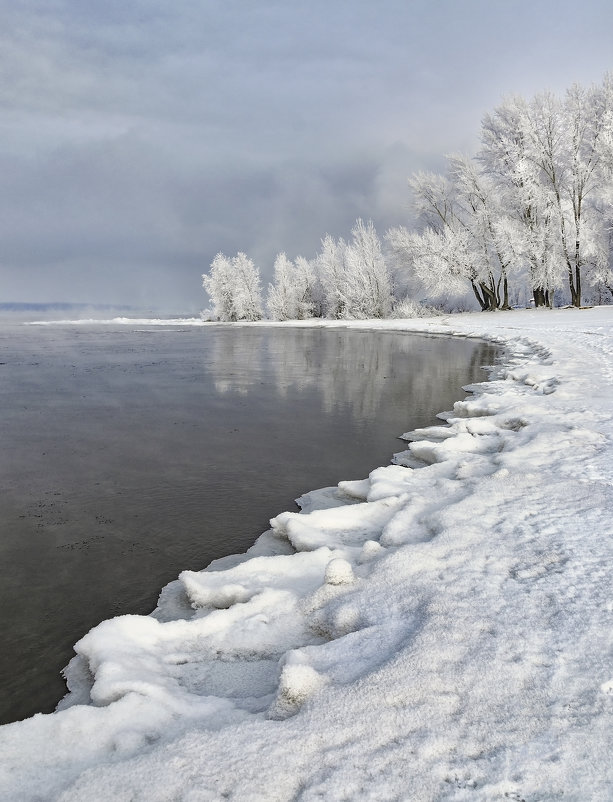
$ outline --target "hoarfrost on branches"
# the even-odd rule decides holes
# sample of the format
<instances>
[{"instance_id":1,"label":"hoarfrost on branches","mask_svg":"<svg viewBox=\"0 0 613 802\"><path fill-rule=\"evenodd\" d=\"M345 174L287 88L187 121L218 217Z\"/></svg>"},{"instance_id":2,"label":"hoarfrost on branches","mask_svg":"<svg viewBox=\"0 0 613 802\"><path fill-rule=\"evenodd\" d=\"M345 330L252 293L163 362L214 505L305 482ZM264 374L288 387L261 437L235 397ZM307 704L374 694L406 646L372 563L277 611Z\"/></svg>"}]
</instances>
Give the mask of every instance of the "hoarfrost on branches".
<instances>
[{"instance_id":1,"label":"hoarfrost on branches","mask_svg":"<svg viewBox=\"0 0 613 802\"><path fill-rule=\"evenodd\" d=\"M314 270L310 263L302 257L298 257L295 263L288 259L285 253L279 253L275 261L274 268L274 283L269 285L267 296L267 308L270 317L275 320L305 319L312 317L316 307L315 294L315 289L316 278Z\"/></svg>"},{"instance_id":2,"label":"hoarfrost on branches","mask_svg":"<svg viewBox=\"0 0 613 802\"><path fill-rule=\"evenodd\" d=\"M240 252L230 259L221 253L217 254L211 265L209 273L203 275L203 285L211 300L214 315L219 321L233 322L242 320L253 321L261 319L263 315L260 278L259 270L244 253Z\"/></svg>"},{"instance_id":3,"label":"hoarfrost on branches","mask_svg":"<svg viewBox=\"0 0 613 802\"><path fill-rule=\"evenodd\" d=\"M484 311L530 305L550 307L561 304L612 303L613 297L613 75L608 74L600 85L590 87L572 86L561 98L545 91L529 99L510 97L482 119L480 151L474 156L448 155L446 173L418 172L409 179L414 216L413 227L397 227L386 232L384 249L372 221L357 220L347 240L327 234L322 240L320 252L310 261L300 256L293 261L283 252L275 260L273 282L268 286L266 308L271 319L286 320L319 317L350 320L396 316L406 299L450 311L479 308ZM243 252L230 259L218 253L203 283L212 300L213 316L220 320L257 320L263 316L258 271Z\"/></svg>"},{"instance_id":4,"label":"hoarfrost on branches","mask_svg":"<svg viewBox=\"0 0 613 802\"><path fill-rule=\"evenodd\" d=\"M586 282L592 293L613 287L611 252L613 145L613 79L609 74L601 85L587 89L575 84L561 100L550 93L542 93L527 101L519 96L509 99L482 120L482 148L475 159L462 156L449 157L447 175L419 172L410 180L416 221L421 225L421 234L399 227L388 232L387 239L393 253L420 281L425 291L434 294L460 290L462 282L469 283L482 310L507 308L523 284L529 286L535 306L552 306L556 291L576 306L581 306Z\"/></svg>"},{"instance_id":5,"label":"hoarfrost on branches","mask_svg":"<svg viewBox=\"0 0 613 802\"><path fill-rule=\"evenodd\" d=\"M392 306L391 279L383 254L381 243L372 221L365 223L359 218L352 230L352 240L348 243L341 239L336 241L328 234L322 242L322 249L317 258L317 262L324 291L326 313L328 317L340 319L357 319L380 318L389 316Z\"/></svg>"}]
</instances>

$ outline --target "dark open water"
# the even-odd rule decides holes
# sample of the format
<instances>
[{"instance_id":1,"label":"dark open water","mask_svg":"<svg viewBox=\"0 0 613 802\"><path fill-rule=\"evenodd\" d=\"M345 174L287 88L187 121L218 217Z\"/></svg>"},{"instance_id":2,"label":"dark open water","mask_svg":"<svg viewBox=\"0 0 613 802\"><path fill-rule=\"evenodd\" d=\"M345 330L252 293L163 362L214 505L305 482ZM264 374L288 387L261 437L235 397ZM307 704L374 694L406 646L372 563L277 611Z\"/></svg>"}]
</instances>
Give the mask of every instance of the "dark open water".
<instances>
[{"instance_id":1,"label":"dark open water","mask_svg":"<svg viewBox=\"0 0 613 802\"><path fill-rule=\"evenodd\" d=\"M461 386L487 378L481 366L494 363L495 349L483 343L395 333L238 327L158 328L98 325L33 327L4 323L0 325L0 626L3 647L0 656L0 723L52 710L66 690L59 672L72 656L72 645L100 620L120 614L151 612L161 587L184 569L201 569L216 557L247 549L277 512L296 508L292 501L302 493L346 479L361 479L404 447L396 438L404 431L434 422L436 414L464 396Z\"/></svg>"}]
</instances>

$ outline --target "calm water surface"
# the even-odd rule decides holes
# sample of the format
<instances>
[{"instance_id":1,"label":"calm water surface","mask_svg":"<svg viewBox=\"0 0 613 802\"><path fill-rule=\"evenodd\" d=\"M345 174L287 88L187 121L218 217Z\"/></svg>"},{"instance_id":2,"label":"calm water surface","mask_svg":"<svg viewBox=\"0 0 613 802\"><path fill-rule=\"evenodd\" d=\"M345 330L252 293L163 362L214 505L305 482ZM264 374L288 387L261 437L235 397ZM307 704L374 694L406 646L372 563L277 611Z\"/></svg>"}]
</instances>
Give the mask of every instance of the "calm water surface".
<instances>
[{"instance_id":1,"label":"calm water surface","mask_svg":"<svg viewBox=\"0 0 613 802\"><path fill-rule=\"evenodd\" d=\"M487 378L481 366L493 364L496 352L484 343L395 333L209 326L200 328L141 328L103 325L34 327L0 323L0 623L3 645L0 661L0 723L51 710L66 691L59 672L70 659L74 642L101 620L118 614L151 612L161 587L184 569L200 569L217 557L248 548L277 512L296 508L292 501L303 492L347 479L361 479L405 446L396 438L404 431L434 422L436 413L464 396L461 386Z\"/></svg>"}]
</instances>

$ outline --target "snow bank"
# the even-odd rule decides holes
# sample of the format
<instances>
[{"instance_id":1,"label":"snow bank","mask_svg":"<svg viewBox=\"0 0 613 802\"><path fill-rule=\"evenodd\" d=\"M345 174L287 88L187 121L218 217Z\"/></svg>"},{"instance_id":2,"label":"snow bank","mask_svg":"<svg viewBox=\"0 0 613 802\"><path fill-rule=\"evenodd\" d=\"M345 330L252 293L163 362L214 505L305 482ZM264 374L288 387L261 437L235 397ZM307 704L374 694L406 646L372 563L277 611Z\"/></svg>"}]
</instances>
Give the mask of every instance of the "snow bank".
<instances>
[{"instance_id":1,"label":"snow bank","mask_svg":"<svg viewBox=\"0 0 613 802\"><path fill-rule=\"evenodd\" d=\"M530 311L340 325L488 337L504 345L505 355L488 382L472 387L472 395L442 416L446 424L406 433L407 449L396 455L393 464L300 498L302 513L280 513L248 553L218 560L201 572L186 571L165 589L152 616L125 616L101 623L75 645L76 655L66 671L70 692L58 712L0 728L0 798L14 800L318 800L613 800L611 713L613 702L613 554L613 307L587 310Z\"/></svg>"}]
</instances>

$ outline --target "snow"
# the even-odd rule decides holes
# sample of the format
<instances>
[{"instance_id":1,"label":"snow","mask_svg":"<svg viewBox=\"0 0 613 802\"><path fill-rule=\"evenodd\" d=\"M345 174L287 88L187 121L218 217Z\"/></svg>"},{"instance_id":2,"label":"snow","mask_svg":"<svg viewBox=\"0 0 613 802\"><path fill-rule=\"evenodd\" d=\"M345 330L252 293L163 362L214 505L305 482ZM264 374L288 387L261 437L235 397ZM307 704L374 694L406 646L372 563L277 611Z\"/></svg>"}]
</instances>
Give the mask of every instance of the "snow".
<instances>
[{"instance_id":1,"label":"snow","mask_svg":"<svg viewBox=\"0 0 613 802\"><path fill-rule=\"evenodd\" d=\"M472 387L472 395L443 416L444 424L405 434L406 446L392 464L301 497L302 513L281 512L249 552L215 561L203 572L186 571L165 589L152 616L124 616L101 623L75 645L76 655L66 672L71 691L55 713L0 727L0 798L9 800L263 800L527 800L613 800L612 740L613 672L613 306L593 309L483 313L404 321L302 324L389 329L486 337L504 346L504 354L487 382Z\"/></svg>"}]
</instances>

